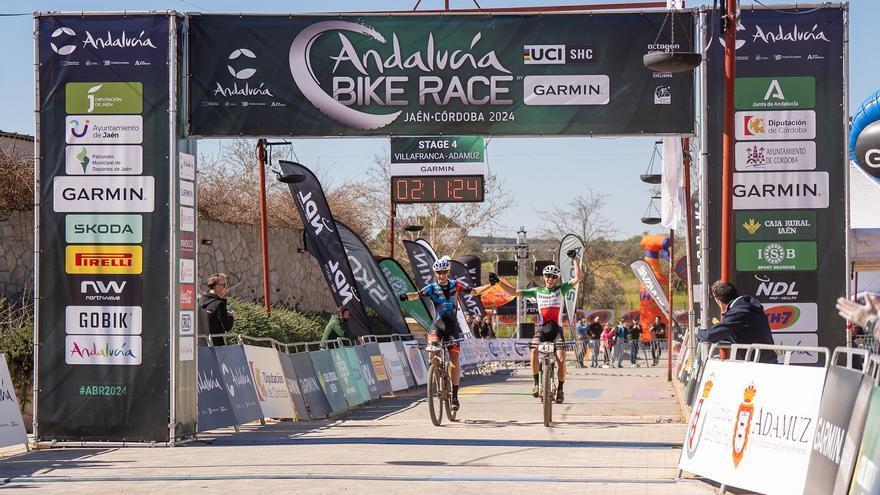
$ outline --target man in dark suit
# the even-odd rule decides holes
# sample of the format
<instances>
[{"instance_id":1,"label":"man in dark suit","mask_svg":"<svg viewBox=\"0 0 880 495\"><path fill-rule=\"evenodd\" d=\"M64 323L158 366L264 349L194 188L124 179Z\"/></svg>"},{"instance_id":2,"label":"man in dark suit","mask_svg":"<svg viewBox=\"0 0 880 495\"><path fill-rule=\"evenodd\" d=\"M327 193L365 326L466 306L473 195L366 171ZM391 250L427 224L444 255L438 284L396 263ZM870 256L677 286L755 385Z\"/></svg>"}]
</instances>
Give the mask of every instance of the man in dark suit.
<instances>
[{"instance_id":1,"label":"man in dark suit","mask_svg":"<svg viewBox=\"0 0 880 495\"><path fill-rule=\"evenodd\" d=\"M703 342L715 343L720 342L726 342L738 344L774 344L768 320L761 303L751 295L738 295L736 288L728 282L723 282L719 280L712 285L711 290L713 297L721 310L722 320L708 329L701 329L698 334L698 339ZM764 351L760 353L760 362L773 364L777 363L776 353Z\"/></svg>"}]
</instances>

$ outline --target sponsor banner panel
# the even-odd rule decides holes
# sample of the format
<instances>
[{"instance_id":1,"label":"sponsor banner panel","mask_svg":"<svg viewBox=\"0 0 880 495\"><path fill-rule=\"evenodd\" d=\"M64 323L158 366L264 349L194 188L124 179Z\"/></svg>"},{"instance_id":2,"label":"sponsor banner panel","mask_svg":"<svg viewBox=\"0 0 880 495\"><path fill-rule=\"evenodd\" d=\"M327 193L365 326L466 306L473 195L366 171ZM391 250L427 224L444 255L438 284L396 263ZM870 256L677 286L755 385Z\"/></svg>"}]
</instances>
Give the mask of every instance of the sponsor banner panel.
<instances>
[{"instance_id":1,"label":"sponsor banner panel","mask_svg":"<svg viewBox=\"0 0 880 495\"><path fill-rule=\"evenodd\" d=\"M350 368L344 349L338 348L334 349L330 349L329 353L333 362L339 382L341 390L349 407L355 407L363 402L356 380L353 373L358 371Z\"/></svg>"},{"instance_id":2,"label":"sponsor banner panel","mask_svg":"<svg viewBox=\"0 0 880 495\"><path fill-rule=\"evenodd\" d=\"M218 364L222 381L238 425L264 418L246 355L243 346L237 345L235 346L222 346L213 348Z\"/></svg>"},{"instance_id":3,"label":"sponsor banner panel","mask_svg":"<svg viewBox=\"0 0 880 495\"><path fill-rule=\"evenodd\" d=\"M402 136L451 135L573 135L667 133L693 133L693 73L658 74L645 70L641 60L645 52L693 50L694 14L680 11L673 26L663 22L665 14L638 12L598 16L571 14L548 16L500 16L478 15L361 17L354 15L297 17L221 15L190 18L190 129L194 135L398 135Z\"/></svg>"},{"instance_id":4,"label":"sponsor banner panel","mask_svg":"<svg viewBox=\"0 0 880 495\"><path fill-rule=\"evenodd\" d=\"M364 345L377 382L377 388L380 395L390 394L392 391L389 372L384 363L380 348L378 343L369 343Z\"/></svg>"},{"instance_id":5,"label":"sponsor banner panel","mask_svg":"<svg viewBox=\"0 0 880 495\"><path fill-rule=\"evenodd\" d=\"M121 245L70 245L65 248L66 268L67 274L120 275L137 275L142 273L143 261L143 250L141 246Z\"/></svg>"},{"instance_id":6,"label":"sponsor banner panel","mask_svg":"<svg viewBox=\"0 0 880 495\"><path fill-rule=\"evenodd\" d=\"M184 180L195 181L196 171L195 156L187 153L179 153L179 178Z\"/></svg>"},{"instance_id":7,"label":"sponsor banner panel","mask_svg":"<svg viewBox=\"0 0 880 495\"><path fill-rule=\"evenodd\" d=\"M139 244L143 241L142 230L142 215L113 215L81 214L70 214L65 217L65 239L68 243L91 244Z\"/></svg>"},{"instance_id":8,"label":"sponsor banner panel","mask_svg":"<svg viewBox=\"0 0 880 495\"><path fill-rule=\"evenodd\" d=\"M104 116L80 115L68 115L65 119L65 124L67 131L65 135L67 144L142 144L144 135L143 117L139 115L126 116L122 115Z\"/></svg>"},{"instance_id":9,"label":"sponsor banner panel","mask_svg":"<svg viewBox=\"0 0 880 495\"><path fill-rule=\"evenodd\" d=\"M401 341L394 342L397 349L403 371L409 388L417 385L417 382L414 376L414 372L411 365L406 349L406 348Z\"/></svg>"},{"instance_id":10,"label":"sponsor banner panel","mask_svg":"<svg viewBox=\"0 0 880 495\"><path fill-rule=\"evenodd\" d=\"M368 386L367 380L363 375L360 366L360 362L356 353L352 347L345 347L340 349L350 374L349 376L350 382L354 385L359 403L364 403L371 400L371 395Z\"/></svg>"},{"instance_id":11,"label":"sponsor banner panel","mask_svg":"<svg viewBox=\"0 0 880 495\"><path fill-rule=\"evenodd\" d=\"M773 333L773 340L776 345L793 346L800 346L815 347L819 345L818 333ZM810 351L798 351L793 354L791 358L791 363L798 364L815 364L819 362L819 358L818 354ZM778 360L781 364L784 358L780 356Z\"/></svg>"},{"instance_id":12,"label":"sponsor banner panel","mask_svg":"<svg viewBox=\"0 0 880 495\"><path fill-rule=\"evenodd\" d=\"M829 172L805 172L793 173L767 172L765 173L734 173L733 196L733 209L738 210L771 209L799 209L812 208L823 209L829 207Z\"/></svg>"},{"instance_id":13,"label":"sponsor banner panel","mask_svg":"<svg viewBox=\"0 0 880 495\"><path fill-rule=\"evenodd\" d=\"M851 495L872 495L880 492L880 475L878 475L878 466L880 466L880 387L874 386L872 391L868 415L855 467L850 491Z\"/></svg>"},{"instance_id":14,"label":"sponsor banner panel","mask_svg":"<svg viewBox=\"0 0 880 495\"><path fill-rule=\"evenodd\" d=\"M194 311L178 311L178 331L180 335L185 336L192 335L194 334L195 316Z\"/></svg>"},{"instance_id":15,"label":"sponsor banner panel","mask_svg":"<svg viewBox=\"0 0 880 495\"><path fill-rule=\"evenodd\" d=\"M706 477L729 486L775 495L803 493L826 372L825 368L787 366L710 360L705 368L689 422L679 463L680 469Z\"/></svg>"},{"instance_id":16,"label":"sponsor banner panel","mask_svg":"<svg viewBox=\"0 0 880 495\"><path fill-rule=\"evenodd\" d=\"M744 77L736 78L735 91L735 105L737 109L784 109L799 108L807 109L815 107L816 96L815 85L816 87L815 77L809 76L792 76L790 77Z\"/></svg>"},{"instance_id":17,"label":"sponsor banner panel","mask_svg":"<svg viewBox=\"0 0 880 495\"><path fill-rule=\"evenodd\" d=\"M94 213L152 213L156 204L154 177L145 176L83 177L76 176L70 177L54 177L53 184L53 207L55 212Z\"/></svg>"},{"instance_id":18,"label":"sponsor banner panel","mask_svg":"<svg viewBox=\"0 0 880 495\"><path fill-rule=\"evenodd\" d=\"M139 145L71 145L66 147L65 158L65 171L67 175L140 175L143 171L143 148Z\"/></svg>"},{"instance_id":19,"label":"sponsor banner panel","mask_svg":"<svg viewBox=\"0 0 880 495\"><path fill-rule=\"evenodd\" d=\"M765 304L764 307L770 326L772 332L814 332L818 331L818 308L816 303L811 303L801 302L799 303Z\"/></svg>"},{"instance_id":20,"label":"sponsor banner panel","mask_svg":"<svg viewBox=\"0 0 880 495\"><path fill-rule=\"evenodd\" d=\"M735 218L736 238L740 241L747 241L751 240L762 241L812 240L816 238L816 211L793 210L782 212L750 211L743 211L737 212Z\"/></svg>"},{"instance_id":21,"label":"sponsor banner panel","mask_svg":"<svg viewBox=\"0 0 880 495\"><path fill-rule=\"evenodd\" d=\"M389 381L393 391L403 390L409 387L400 357L394 342L383 342L378 344L383 360L384 364L389 376Z\"/></svg>"},{"instance_id":22,"label":"sponsor banner panel","mask_svg":"<svg viewBox=\"0 0 880 495\"><path fill-rule=\"evenodd\" d=\"M65 339L66 354L65 361L67 365L113 365L136 366L142 364L142 340L140 336L69 335Z\"/></svg>"},{"instance_id":23,"label":"sponsor banner panel","mask_svg":"<svg viewBox=\"0 0 880 495\"><path fill-rule=\"evenodd\" d=\"M295 418L293 406L281 366L277 351L271 348L243 345L259 402L264 417L281 418Z\"/></svg>"},{"instance_id":24,"label":"sponsor banner panel","mask_svg":"<svg viewBox=\"0 0 880 495\"><path fill-rule=\"evenodd\" d=\"M310 419L309 411L305 401L304 395L301 389L299 379L291 359L291 355L283 352L277 351L284 376L286 386L294 406L297 420L306 420Z\"/></svg>"},{"instance_id":25,"label":"sponsor banner panel","mask_svg":"<svg viewBox=\"0 0 880 495\"><path fill-rule=\"evenodd\" d=\"M414 378L418 385L423 385L427 383L427 372L426 361L424 356L422 350L418 348L418 343L413 341L407 341L402 343Z\"/></svg>"},{"instance_id":26,"label":"sponsor banner panel","mask_svg":"<svg viewBox=\"0 0 880 495\"><path fill-rule=\"evenodd\" d=\"M347 410L349 406L343 391L343 386L337 374L337 371L329 351L325 350L308 352L308 355L311 359L318 378L330 408L330 412L334 413Z\"/></svg>"},{"instance_id":27,"label":"sponsor banner panel","mask_svg":"<svg viewBox=\"0 0 880 495\"><path fill-rule=\"evenodd\" d=\"M288 354L287 356L293 366L299 385L300 392L301 392L308 409L309 417L313 419L326 418L329 414L331 409L320 383L316 370L308 353L304 353Z\"/></svg>"},{"instance_id":28,"label":"sponsor banner panel","mask_svg":"<svg viewBox=\"0 0 880 495\"><path fill-rule=\"evenodd\" d=\"M142 308L138 306L66 306L65 326L67 335L141 335L143 328Z\"/></svg>"},{"instance_id":29,"label":"sponsor banner panel","mask_svg":"<svg viewBox=\"0 0 880 495\"><path fill-rule=\"evenodd\" d=\"M804 495L828 495L833 493L836 478L844 453L844 446L852 413L864 376L860 371L832 365L828 370L820 405L815 436L806 479Z\"/></svg>"},{"instance_id":30,"label":"sponsor banner panel","mask_svg":"<svg viewBox=\"0 0 880 495\"><path fill-rule=\"evenodd\" d=\"M65 281L66 288L65 295L67 301L73 304L102 304L137 305L141 303L143 296L143 282L140 277L130 276L91 276L71 278Z\"/></svg>"},{"instance_id":31,"label":"sponsor banner panel","mask_svg":"<svg viewBox=\"0 0 880 495\"><path fill-rule=\"evenodd\" d=\"M736 139L740 141L749 140L808 140L816 138L816 113L812 110L797 110L795 111L741 111L735 113L736 131Z\"/></svg>"},{"instance_id":32,"label":"sponsor banner panel","mask_svg":"<svg viewBox=\"0 0 880 495\"><path fill-rule=\"evenodd\" d=\"M807 272L777 272L771 273L737 272L736 277L736 286L741 294L755 295L763 304L788 303L800 301L815 301L817 297L817 277L815 273Z\"/></svg>"},{"instance_id":33,"label":"sponsor banner panel","mask_svg":"<svg viewBox=\"0 0 880 495\"><path fill-rule=\"evenodd\" d=\"M766 142L741 142L735 144L735 167L737 171L744 172L813 170L817 168L816 159L816 143L812 141L768 141Z\"/></svg>"},{"instance_id":34,"label":"sponsor banner panel","mask_svg":"<svg viewBox=\"0 0 880 495\"><path fill-rule=\"evenodd\" d=\"M390 164L390 175L396 177L411 177L427 175L448 176L473 175L486 175L487 171L487 166L483 163L464 163L434 164L400 163L400 164Z\"/></svg>"},{"instance_id":35,"label":"sponsor banner panel","mask_svg":"<svg viewBox=\"0 0 880 495\"><path fill-rule=\"evenodd\" d=\"M372 399L376 399L380 398L381 394L379 390L378 380L368 349L364 346L356 346L352 349L356 355L358 363L358 367L365 383L370 396Z\"/></svg>"},{"instance_id":36,"label":"sponsor banner panel","mask_svg":"<svg viewBox=\"0 0 880 495\"><path fill-rule=\"evenodd\" d=\"M197 431L207 431L236 424L236 418L226 389L215 353L214 348L203 346L198 348L198 367L197 382L198 406Z\"/></svg>"},{"instance_id":37,"label":"sponsor banner panel","mask_svg":"<svg viewBox=\"0 0 880 495\"><path fill-rule=\"evenodd\" d=\"M141 114L143 110L143 84L139 82L72 82L65 85L66 114Z\"/></svg>"},{"instance_id":38,"label":"sponsor banner panel","mask_svg":"<svg viewBox=\"0 0 880 495\"><path fill-rule=\"evenodd\" d=\"M0 447L4 447L19 444L28 444L28 437L24 425L19 406L13 387L12 382L4 354L0 354Z\"/></svg>"},{"instance_id":39,"label":"sponsor banner panel","mask_svg":"<svg viewBox=\"0 0 880 495\"><path fill-rule=\"evenodd\" d=\"M872 398L872 393L875 387L874 378L868 375L863 378L853 405L848 428L834 486L833 495L846 495L850 493L850 488L853 483L854 469L857 461L860 445L863 441L866 423Z\"/></svg>"},{"instance_id":40,"label":"sponsor banner panel","mask_svg":"<svg viewBox=\"0 0 880 495\"><path fill-rule=\"evenodd\" d=\"M816 271L817 263L817 246L815 242L798 241L798 242L782 241L778 242L738 242L735 247L736 255L736 270L741 271Z\"/></svg>"}]
</instances>

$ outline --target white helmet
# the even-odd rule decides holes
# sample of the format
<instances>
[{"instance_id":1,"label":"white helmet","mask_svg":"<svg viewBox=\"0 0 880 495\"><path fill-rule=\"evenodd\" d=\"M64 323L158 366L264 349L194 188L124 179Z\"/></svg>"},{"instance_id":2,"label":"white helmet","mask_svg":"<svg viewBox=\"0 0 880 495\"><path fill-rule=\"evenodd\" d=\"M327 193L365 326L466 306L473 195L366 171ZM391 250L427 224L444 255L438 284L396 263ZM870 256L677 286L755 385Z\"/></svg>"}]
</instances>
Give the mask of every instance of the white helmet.
<instances>
[{"instance_id":1,"label":"white helmet","mask_svg":"<svg viewBox=\"0 0 880 495\"><path fill-rule=\"evenodd\" d=\"M542 270L543 275L552 275L558 277L560 274L560 269L555 265L550 264L552 265L548 265Z\"/></svg>"},{"instance_id":2,"label":"white helmet","mask_svg":"<svg viewBox=\"0 0 880 495\"><path fill-rule=\"evenodd\" d=\"M450 268L450 264L449 259L446 255L434 262L432 267L434 272L443 271L448 271Z\"/></svg>"}]
</instances>

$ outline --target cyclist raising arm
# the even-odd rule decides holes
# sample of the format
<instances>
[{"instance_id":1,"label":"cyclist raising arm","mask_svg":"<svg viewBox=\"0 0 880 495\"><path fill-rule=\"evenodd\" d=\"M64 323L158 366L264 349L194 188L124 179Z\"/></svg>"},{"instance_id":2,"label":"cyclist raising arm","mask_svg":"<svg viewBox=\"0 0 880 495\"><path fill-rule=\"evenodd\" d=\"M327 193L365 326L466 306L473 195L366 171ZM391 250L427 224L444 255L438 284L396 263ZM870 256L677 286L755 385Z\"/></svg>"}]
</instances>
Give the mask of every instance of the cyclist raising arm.
<instances>
[{"instance_id":1,"label":"cyclist raising arm","mask_svg":"<svg viewBox=\"0 0 880 495\"><path fill-rule=\"evenodd\" d=\"M429 297L435 305L436 316L428 337L430 343L460 339L462 334L456 318L457 302L457 293L471 293L471 286L459 279L458 280L449 278L450 265L448 257L444 256L436 261L433 265L436 281L425 286L417 292L403 293L399 297L402 301L409 300L414 300L422 296ZM452 397L451 402L453 410L458 410L460 406L458 395L460 380L460 344L457 343L449 347L449 351L452 385Z\"/></svg>"},{"instance_id":2,"label":"cyclist raising arm","mask_svg":"<svg viewBox=\"0 0 880 495\"><path fill-rule=\"evenodd\" d=\"M538 329L532 343L537 344L541 342L564 342L563 330L559 322L565 296L580 282L582 273L579 260L575 250L570 250L566 254L574 260L575 276L568 282L559 284L560 269L553 264L544 268L543 273L545 286L521 290L517 290L507 282L499 278L494 274L490 274L490 283L498 282L507 290L520 296L536 298L538 306ZM563 386L566 375L565 360L567 351L563 348L557 351L558 371L558 384L556 402L561 404L564 400ZM532 395L538 397L539 392L538 379L538 347L534 345L531 351L531 366L534 382ZM479 292L482 286L474 291Z\"/></svg>"}]
</instances>

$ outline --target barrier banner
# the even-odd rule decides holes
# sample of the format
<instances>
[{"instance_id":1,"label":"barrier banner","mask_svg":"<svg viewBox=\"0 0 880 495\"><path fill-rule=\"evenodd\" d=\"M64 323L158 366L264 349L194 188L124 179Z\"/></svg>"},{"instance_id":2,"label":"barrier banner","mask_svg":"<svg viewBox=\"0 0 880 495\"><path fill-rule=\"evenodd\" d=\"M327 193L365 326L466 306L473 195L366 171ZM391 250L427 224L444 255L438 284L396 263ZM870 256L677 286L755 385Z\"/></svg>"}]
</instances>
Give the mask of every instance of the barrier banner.
<instances>
[{"instance_id":1,"label":"barrier banner","mask_svg":"<svg viewBox=\"0 0 880 495\"><path fill-rule=\"evenodd\" d=\"M501 348L501 346L497 339L487 339L487 348L489 360L496 361L504 361L506 360Z\"/></svg>"},{"instance_id":2,"label":"barrier banner","mask_svg":"<svg viewBox=\"0 0 880 495\"><path fill-rule=\"evenodd\" d=\"M236 419L227 389L223 381L218 362L213 347L198 347L198 370L197 379L198 401L197 431L202 432L237 424Z\"/></svg>"},{"instance_id":3,"label":"barrier banner","mask_svg":"<svg viewBox=\"0 0 880 495\"><path fill-rule=\"evenodd\" d=\"M383 342L377 344L380 350L384 365L388 373L391 387L393 391L406 390L409 386L403 364L395 342Z\"/></svg>"},{"instance_id":4,"label":"barrier banner","mask_svg":"<svg viewBox=\"0 0 880 495\"><path fill-rule=\"evenodd\" d=\"M303 352L302 353L288 354L288 358L293 366L299 385L300 390L304 398L311 419L325 418L329 415L331 408L326 396L325 396L309 353Z\"/></svg>"},{"instance_id":5,"label":"barrier banner","mask_svg":"<svg viewBox=\"0 0 880 495\"><path fill-rule=\"evenodd\" d=\"M251 373L243 347L239 345L233 346L222 346L214 348L215 354L220 370L220 374L236 419L236 424L243 424L264 418Z\"/></svg>"},{"instance_id":6,"label":"barrier banner","mask_svg":"<svg viewBox=\"0 0 880 495\"><path fill-rule=\"evenodd\" d=\"M24 426L19 404L17 400L4 354L0 354L0 447L4 447L19 444L28 444L28 438Z\"/></svg>"},{"instance_id":7,"label":"barrier banner","mask_svg":"<svg viewBox=\"0 0 880 495\"><path fill-rule=\"evenodd\" d=\"M395 344L399 355L402 368L407 381L408 387L414 387L417 383L414 376L414 373L411 367L406 349L401 341L396 341Z\"/></svg>"},{"instance_id":8,"label":"barrier banner","mask_svg":"<svg viewBox=\"0 0 880 495\"><path fill-rule=\"evenodd\" d=\"M705 369L687 431L679 463L679 469L704 476L723 484L771 495L803 493L826 372L825 368L789 366L710 360Z\"/></svg>"},{"instance_id":9,"label":"barrier banner","mask_svg":"<svg viewBox=\"0 0 880 495\"><path fill-rule=\"evenodd\" d=\"M693 71L658 78L642 65L642 55L672 46L678 51L693 51L694 12L680 10L672 23L663 12L533 15L458 14L365 16L353 14L291 16L265 15L191 15L190 131L195 135L212 136L306 135L319 136L356 135L571 135L693 133Z\"/></svg>"},{"instance_id":10,"label":"barrier banner","mask_svg":"<svg viewBox=\"0 0 880 495\"><path fill-rule=\"evenodd\" d=\"M355 387L359 403L364 403L371 400L371 396L366 379L363 375L360 368L360 362L356 353L353 347L345 347L341 349L350 373L349 377L350 381Z\"/></svg>"},{"instance_id":11,"label":"barrier banner","mask_svg":"<svg viewBox=\"0 0 880 495\"><path fill-rule=\"evenodd\" d=\"M833 495L845 495L849 493L858 452L863 436L874 386L874 379L866 374L862 379L856 399L853 406L842 454L834 486Z\"/></svg>"},{"instance_id":12,"label":"barrier banner","mask_svg":"<svg viewBox=\"0 0 880 495\"><path fill-rule=\"evenodd\" d=\"M869 409L853 475L850 490L850 495L875 495L880 493L880 458L880 387L874 386L872 390Z\"/></svg>"},{"instance_id":13,"label":"barrier banner","mask_svg":"<svg viewBox=\"0 0 880 495\"><path fill-rule=\"evenodd\" d=\"M400 301L396 297L403 293L417 291L418 289L413 283L411 279L397 261L391 258L383 258L379 261L379 265L388 283L391 287L394 295L402 311L417 321L420 326L427 331L430 330L432 323L432 318L423 298L411 301Z\"/></svg>"},{"instance_id":14,"label":"barrier banner","mask_svg":"<svg viewBox=\"0 0 880 495\"><path fill-rule=\"evenodd\" d=\"M306 353L311 359L325 396L330 407L330 411L334 413L347 410L349 406L334 364L334 360L331 356L329 350L319 350Z\"/></svg>"},{"instance_id":15,"label":"barrier banner","mask_svg":"<svg viewBox=\"0 0 880 495\"><path fill-rule=\"evenodd\" d=\"M294 411L296 414L296 420L306 420L310 419L310 414L300 387L299 378L293 365L290 355L284 352L276 351L278 355L288 392L294 407Z\"/></svg>"},{"instance_id":16,"label":"barrier banner","mask_svg":"<svg viewBox=\"0 0 880 495\"><path fill-rule=\"evenodd\" d=\"M864 374L859 371L831 365L827 373L819 410L815 436L807 472L804 495L827 495L832 493L843 453L844 443L847 436L854 403L855 403Z\"/></svg>"},{"instance_id":17,"label":"barrier banner","mask_svg":"<svg viewBox=\"0 0 880 495\"><path fill-rule=\"evenodd\" d=\"M243 346L254 383L262 412L264 417L277 418L295 418L293 406L277 351L273 348L260 347L248 345Z\"/></svg>"},{"instance_id":18,"label":"barrier banner","mask_svg":"<svg viewBox=\"0 0 880 495\"><path fill-rule=\"evenodd\" d=\"M356 337L370 334L362 297L358 292L350 264L336 225L319 180L307 167L291 162L282 162L280 166L283 174L292 174L305 177L304 182L287 184L304 226L305 245L311 255L317 260L337 307L345 306L349 309L350 315L346 328Z\"/></svg>"},{"instance_id":19,"label":"barrier banner","mask_svg":"<svg viewBox=\"0 0 880 495\"><path fill-rule=\"evenodd\" d=\"M363 346L367 352L367 357L373 370L377 383L377 389L380 396L392 393L392 388L390 378L390 374L384 363L380 348L378 343L368 343Z\"/></svg>"},{"instance_id":20,"label":"barrier banner","mask_svg":"<svg viewBox=\"0 0 880 495\"><path fill-rule=\"evenodd\" d=\"M427 382L427 372L426 361L424 356L422 350L418 348L418 343L414 341L405 341L403 345L414 378L417 385L425 385Z\"/></svg>"},{"instance_id":21,"label":"barrier banner","mask_svg":"<svg viewBox=\"0 0 880 495\"><path fill-rule=\"evenodd\" d=\"M356 370L350 370L344 349L336 348L338 349L330 349L329 353L333 362L342 392L350 408L358 405L363 402L359 393L357 385L351 372Z\"/></svg>"},{"instance_id":22,"label":"barrier banner","mask_svg":"<svg viewBox=\"0 0 880 495\"><path fill-rule=\"evenodd\" d=\"M381 397L379 390L377 377L371 361L369 353L366 347L362 345L363 346L356 346L352 349L356 355L356 357L360 371L365 383L370 396L373 399L377 399Z\"/></svg>"}]
</instances>

